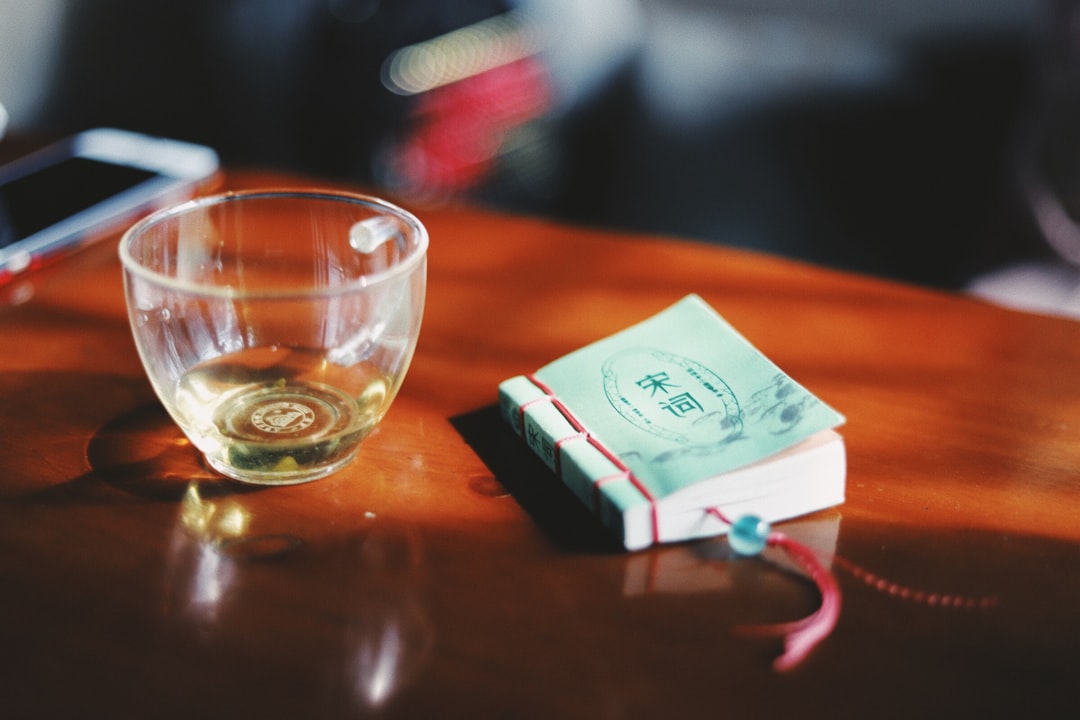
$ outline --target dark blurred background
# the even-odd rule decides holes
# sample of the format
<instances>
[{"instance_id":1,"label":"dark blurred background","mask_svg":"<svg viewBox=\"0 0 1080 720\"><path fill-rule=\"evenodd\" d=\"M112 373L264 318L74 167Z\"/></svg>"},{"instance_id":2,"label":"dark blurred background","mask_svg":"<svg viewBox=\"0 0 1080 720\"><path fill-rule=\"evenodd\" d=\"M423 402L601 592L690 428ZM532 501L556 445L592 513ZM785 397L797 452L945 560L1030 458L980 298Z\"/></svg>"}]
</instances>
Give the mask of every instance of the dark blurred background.
<instances>
[{"instance_id":1,"label":"dark blurred background","mask_svg":"<svg viewBox=\"0 0 1080 720\"><path fill-rule=\"evenodd\" d=\"M1048 254L1022 190L1044 97L1044 63L1060 3L1008 0L588 0L0 0L0 100L11 112L10 132L58 135L104 124L206 143L216 148L228 165L277 168L353 180L428 203L455 197L582 224L672 234L697 240L749 247L933 286L958 287L998 265Z\"/></svg>"}]
</instances>

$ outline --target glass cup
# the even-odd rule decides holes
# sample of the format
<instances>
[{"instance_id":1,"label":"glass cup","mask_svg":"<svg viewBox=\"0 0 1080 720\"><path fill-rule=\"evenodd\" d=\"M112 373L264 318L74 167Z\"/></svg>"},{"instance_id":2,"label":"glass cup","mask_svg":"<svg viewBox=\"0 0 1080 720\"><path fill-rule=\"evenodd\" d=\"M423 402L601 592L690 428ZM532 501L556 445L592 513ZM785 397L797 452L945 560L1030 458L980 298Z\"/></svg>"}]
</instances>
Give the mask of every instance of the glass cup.
<instances>
[{"instance_id":1,"label":"glass cup","mask_svg":"<svg viewBox=\"0 0 1080 720\"><path fill-rule=\"evenodd\" d=\"M346 465L385 414L402 383L417 343L425 299L427 231L415 216L382 200L343 192L274 190L233 193L199 199L153 214L126 231L120 246L129 318L138 352L152 385L167 411L215 470L239 481L266 485L294 484L323 477Z\"/></svg>"}]
</instances>

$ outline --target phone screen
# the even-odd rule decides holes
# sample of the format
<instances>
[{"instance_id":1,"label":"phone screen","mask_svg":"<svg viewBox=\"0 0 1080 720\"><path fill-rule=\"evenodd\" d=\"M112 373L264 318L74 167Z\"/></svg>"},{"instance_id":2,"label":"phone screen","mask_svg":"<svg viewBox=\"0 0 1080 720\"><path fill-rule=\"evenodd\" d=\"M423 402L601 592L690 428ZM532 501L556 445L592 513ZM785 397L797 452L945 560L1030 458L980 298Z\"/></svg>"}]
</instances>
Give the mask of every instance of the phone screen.
<instances>
[{"instance_id":1,"label":"phone screen","mask_svg":"<svg viewBox=\"0 0 1080 720\"><path fill-rule=\"evenodd\" d=\"M71 157L0 185L0 249L4 248L155 176L152 171L80 157Z\"/></svg>"}]
</instances>

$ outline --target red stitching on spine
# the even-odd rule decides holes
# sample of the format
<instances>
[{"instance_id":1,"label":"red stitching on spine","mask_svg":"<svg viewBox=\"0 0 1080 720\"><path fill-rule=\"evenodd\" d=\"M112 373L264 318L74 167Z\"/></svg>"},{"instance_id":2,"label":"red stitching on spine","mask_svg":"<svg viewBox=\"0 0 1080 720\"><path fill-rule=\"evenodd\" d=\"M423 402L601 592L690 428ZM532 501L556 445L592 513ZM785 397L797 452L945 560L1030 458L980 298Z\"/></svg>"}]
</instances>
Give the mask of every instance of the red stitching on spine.
<instances>
[{"instance_id":1,"label":"red stitching on spine","mask_svg":"<svg viewBox=\"0 0 1080 720\"><path fill-rule=\"evenodd\" d=\"M519 409L520 422L524 433L524 411L527 406L546 400L550 402L579 434L564 439L584 438L617 468L621 471L619 475L605 477L593 483L599 498L599 483L615 477L626 477L644 498L649 502L652 525L653 542L659 542L659 513L656 499L646 486L641 482L623 462L593 437L549 387L533 375L524 376L545 394L545 398L537 398L522 405ZM561 467L559 457L561 440L556 442L555 464L557 469Z\"/></svg>"}]
</instances>

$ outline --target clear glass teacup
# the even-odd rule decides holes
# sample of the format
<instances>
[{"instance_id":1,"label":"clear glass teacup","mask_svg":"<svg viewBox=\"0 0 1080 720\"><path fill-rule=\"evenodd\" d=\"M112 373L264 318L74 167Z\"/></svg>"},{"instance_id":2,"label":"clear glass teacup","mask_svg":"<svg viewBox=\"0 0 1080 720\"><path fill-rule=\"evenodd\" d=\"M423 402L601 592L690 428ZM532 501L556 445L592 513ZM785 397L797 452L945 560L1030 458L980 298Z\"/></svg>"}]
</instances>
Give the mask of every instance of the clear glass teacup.
<instances>
[{"instance_id":1,"label":"clear glass teacup","mask_svg":"<svg viewBox=\"0 0 1080 720\"><path fill-rule=\"evenodd\" d=\"M266 485L298 483L324 477L352 461L362 440L378 425L401 386L416 347L425 302L427 231L415 216L384 201L362 195L330 191L272 190L232 193L199 199L153 214L126 231L120 246L129 318L139 355L156 393L174 420L215 470L240 481Z\"/></svg>"}]
</instances>

